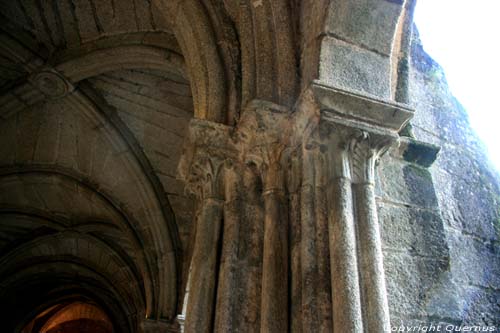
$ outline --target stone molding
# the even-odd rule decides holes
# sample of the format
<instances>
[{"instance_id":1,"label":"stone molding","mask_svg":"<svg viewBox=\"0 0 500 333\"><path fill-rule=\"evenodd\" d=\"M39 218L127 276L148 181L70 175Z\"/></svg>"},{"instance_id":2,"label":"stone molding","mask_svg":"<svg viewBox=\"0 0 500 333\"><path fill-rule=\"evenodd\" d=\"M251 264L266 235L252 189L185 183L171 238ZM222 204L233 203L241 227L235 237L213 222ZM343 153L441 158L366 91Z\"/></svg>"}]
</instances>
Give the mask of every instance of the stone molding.
<instances>
[{"instance_id":1,"label":"stone molding","mask_svg":"<svg viewBox=\"0 0 500 333\"><path fill-rule=\"evenodd\" d=\"M366 128L373 131L382 131L399 132L409 121L413 117L414 111L407 105L388 100L384 100L368 94L363 95L358 93L327 86L316 81L311 84L306 92L312 95L317 106L321 112L323 118L329 119L334 122L345 124L345 126Z\"/></svg>"}]
</instances>

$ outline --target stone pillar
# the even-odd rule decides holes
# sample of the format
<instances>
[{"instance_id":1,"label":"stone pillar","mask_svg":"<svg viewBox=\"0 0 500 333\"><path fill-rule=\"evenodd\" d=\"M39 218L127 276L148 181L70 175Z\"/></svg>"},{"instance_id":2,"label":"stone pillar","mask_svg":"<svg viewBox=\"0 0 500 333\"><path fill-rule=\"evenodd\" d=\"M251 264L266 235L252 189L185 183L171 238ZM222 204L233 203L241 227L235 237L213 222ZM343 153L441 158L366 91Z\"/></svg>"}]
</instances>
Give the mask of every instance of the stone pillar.
<instances>
[{"instance_id":1,"label":"stone pillar","mask_svg":"<svg viewBox=\"0 0 500 333\"><path fill-rule=\"evenodd\" d=\"M264 213L264 239L261 308L261 332L288 332L288 210L285 196L284 179L284 171L281 165L281 158L283 147L279 145L273 145L264 151L265 156L261 165L263 185Z\"/></svg>"},{"instance_id":2,"label":"stone pillar","mask_svg":"<svg viewBox=\"0 0 500 333\"><path fill-rule=\"evenodd\" d=\"M239 173L232 167L229 171L229 177L226 177L225 187L224 185L225 193L224 218L223 233L223 243L221 251L221 255L216 308L214 332L227 332L238 329L238 321L240 313L240 305L238 301L240 280L238 278L239 259L238 254L240 227L242 223L241 214L241 199L239 194L241 182Z\"/></svg>"},{"instance_id":3,"label":"stone pillar","mask_svg":"<svg viewBox=\"0 0 500 333\"><path fill-rule=\"evenodd\" d=\"M313 83L303 95L297 111L294 115L294 143L303 145L303 182L307 183L314 163L310 156L312 150L326 159L326 165L321 166L314 176L326 176L326 190L329 233L333 332L374 333L385 332L390 325L389 312L383 265L383 257L374 190L376 160L399 138L398 133L414 113L404 105L350 92L337 88ZM311 249L307 235L312 233L310 220L319 220L321 214L311 206L318 203L318 197L311 201L311 188L302 188L302 218L303 230L301 239L306 261L315 256L307 252ZM312 295L317 294L306 282L302 295L303 311L303 321L317 314L306 311L311 305L310 299L303 299L308 292ZM301 263L307 269L308 264Z\"/></svg>"},{"instance_id":4,"label":"stone pillar","mask_svg":"<svg viewBox=\"0 0 500 333\"><path fill-rule=\"evenodd\" d=\"M301 222L302 210L301 206L302 186L302 162L300 149L296 149L290 156L286 179L287 181L287 188L289 200L289 220L290 236L289 240L290 260L290 300L291 300L289 317L290 315L289 331L293 333L299 333L303 331L303 310L302 305L303 281L302 276L303 272L302 267L302 252L301 229Z\"/></svg>"},{"instance_id":5,"label":"stone pillar","mask_svg":"<svg viewBox=\"0 0 500 333\"><path fill-rule=\"evenodd\" d=\"M326 177L327 169L322 149L316 145L306 145L302 151L302 178L300 203L301 213L301 268L302 290L301 300L302 304L302 332L332 332L332 324L331 281L330 269L328 213L326 194Z\"/></svg>"},{"instance_id":6,"label":"stone pillar","mask_svg":"<svg viewBox=\"0 0 500 333\"><path fill-rule=\"evenodd\" d=\"M221 230L221 223L224 203L219 183L221 182L220 173L222 163L220 159L208 157L201 162L197 164L198 174L194 182L198 197L198 210L196 218L196 231L193 250L189 283L189 299L187 305L185 332L192 333L211 332L213 328L214 305L217 275L218 271L218 260L217 255Z\"/></svg>"},{"instance_id":7,"label":"stone pillar","mask_svg":"<svg viewBox=\"0 0 500 333\"><path fill-rule=\"evenodd\" d=\"M264 206L264 224L260 310L260 332L287 332L289 328L289 299L288 295L289 275L289 257L288 240L289 236L288 223L288 200L285 187L285 175L288 157L288 142L290 129L289 118L289 110L279 105L267 101L253 100L241 115L235 137L236 137L240 148L240 157L244 164L255 168L260 177L262 185L262 198Z\"/></svg>"},{"instance_id":8,"label":"stone pillar","mask_svg":"<svg viewBox=\"0 0 500 333\"><path fill-rule=\"evenodd\" d=\"M194 119L191 122L183 153L178 168L180 178L185 181L187 190L196 196L197 209L195 218L194 239L187 290L189 291L185 313L184 330L187 333L213 332L214 324L217 283L219 272L219 254L224 206L224 171L233 149L230 143L230 128L226 126L207 121Z\"/></svg>"},{"instance_id":9,"label":"stone pillar","mask_svg":"<svg viewBox=\"0 0 500 333\"><path fill-rule=\"evenodd\" d=\"M375 167L379 156L385 152L393 141L393 138L364 132L360 132L358 136L351 141L350 148L351 165L353 172L353 186L356 205L355 210L358 230L359 258L359 269L361 276L361 290L362 288L365 331L370 333L385 332L390 325L389 311L383 263L383 257L377 209L375 198Z\"/></svg>"},{"instance_id":10,"label":"stone pillar","mask_svg":"<svg viewBox=\"0 0 500 333\"><path fill-rule=\"evenodd\" d=\"M361 304L361 298L359 282L357 250L356 243L356 230L354 217L351 184L351 177L349 165L349 155L344 143L343 133L336 133L327 141L330 148L328 152L329 170L327 195L329 216L328 220L329 224L330 258L333 311L333 332L363 332L363 326Z\"/></svg>"},{"instance_id":11,"label":"stone pillar","mask_svg":"<svg viewBox=\"0 0 500 333\"><path fill-rule=\"evenodd\" d=\"M258 176L251 168L240 163L236 163L226 170L225 183L225 199L223 237L220 265L215 332L224 332L238 331L245 332L258 332L260 328L261 278L262 245L263 231L263 218L260 192L255 185Z\"/></svg>"}]
</instances>

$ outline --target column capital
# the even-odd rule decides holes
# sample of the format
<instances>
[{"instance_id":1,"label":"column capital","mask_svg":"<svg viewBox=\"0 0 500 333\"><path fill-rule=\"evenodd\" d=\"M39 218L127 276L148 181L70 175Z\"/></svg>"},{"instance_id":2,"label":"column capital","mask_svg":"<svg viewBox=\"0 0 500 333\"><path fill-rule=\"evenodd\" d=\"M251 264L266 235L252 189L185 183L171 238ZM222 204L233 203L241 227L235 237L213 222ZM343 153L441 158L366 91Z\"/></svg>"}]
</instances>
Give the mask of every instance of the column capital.
<instances>
[{"instance_id":1,"label":"column capital","mask_svg":"<svg viewBox=\"0 0 500 333\"><path fill-rule=\"evenodd\" d=\"M407 105L377 98L373 96L365 95L323 85L314 81L302 94L293 118L293 128L291 139L294 145L302 145L306 151L317 150L327 161L330 171L329 178L343 177L351 179L354 183L365 182L370 183L374 182L374 167L376 162L388 149L391 145L397 143L399 139L399 130L404 127L413 116L413 112Z\"/></svg>"},{"instance_id":2,"label":"column capital","mask_svg":"<svg viewBox=\"0 0 500 333\"><path fill-rule=\"evenodd\" d=\"M221 124L205 120L193 119L190 123L180 162L179 161L178 172L179 178L186 183L186 191L201 200L215 200L222 201L224 197L223 190L223 172L225 167L231 165L237 156L235 146L231 139L232 128Z\"/></svg>"},{"instance_id":3,"label":"column capital","mask_svg":"<svg viewBox=\"0 0 500 333\"><path fill-rule=\"evenodd\" d=\"M264 188L264 194L274 192L284 192L284 161L289 151L290 121L290 113L287 108L267 101L257 100L253 100L245 109L240 119L236 132L236 139L240 147L240 160L246 164L254 164L257 168L261 176Z\"/></svg>"},{"instance_id":4,"label":"column capital","mask_svg":"<svg viewBox=\"0 0 500 333\"><path fill-rule=\"evenodd\" d=\"M352 182L358 184L358 183L375 184L375 167L378 162L380 157L394 144L398 144L398 138L388 135L381 135L363 131L357 131L348 143L349 159Z\"/></svg>"}]
</instances>

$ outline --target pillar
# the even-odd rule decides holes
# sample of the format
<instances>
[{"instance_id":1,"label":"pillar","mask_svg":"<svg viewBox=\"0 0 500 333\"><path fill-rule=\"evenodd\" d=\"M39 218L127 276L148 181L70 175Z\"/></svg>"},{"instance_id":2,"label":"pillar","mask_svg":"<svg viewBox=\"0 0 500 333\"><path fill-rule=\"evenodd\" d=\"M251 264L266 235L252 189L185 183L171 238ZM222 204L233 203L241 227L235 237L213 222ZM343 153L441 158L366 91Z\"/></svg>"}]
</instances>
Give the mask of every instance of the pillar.
<instances>
[{"instance_id":1,"label":"pillar","mask_svg":"<svg viewBox=\"0 0 500 333\"><path fill-rule=\"evenodd\" d=\"M355 210L356 214L359 250L359 269L361 276L361 287L363 298L364 319L365 331L370 333L385 332L390 325L389 310L386 288L380 232L375 194L375 173L376 163L381 154L387 150L393 141L391 137L377 135L364 132L351 141L350 148L351 164L354 176L353 181L354 196L356 204Z\"/></svg>"},{"instance_id":2,"label":"pillar","mask_svg":"<svg viewBox=\"0 0 500 333\"><path fill-rule=\"evenodd\" d=\"M271 147L266 147L261 165L263 185L264 215L264 238L262 284L261 307L261 332L288 332L288 215L284 184L284 171L282 167L280 158L284 148L278 144Z\"/></svg>"},{"instance_id":3,"label":"pillar","mask_svg":"<svg viewBox=\"0 0 500 333\"><path fill-rule=\"evenodd\" d=\"M188 289L189 293L184 331L188 333L211 332L213 328L213 322L216 285L218 270L218 252L224 201L221 192L221 168L223 161L216 157L207 157L197 164L198 173L192 182L198 197L195 235Z\"/></svg>"},{"instance_id":4,"label":"pillar","mask_svg":"<svg viewBox=\"0 0 500 333\"><path fill-rule=\"evenodd\" d=\"M333 321L333 332L348 332L359 333L363 332L363 327L361 297L357 247L356 224L354 213L354 207L351 184L351 170L349 164L349 154L345 141L346 131L335 126L334 130L322 143L327 146L326 157L328 162L327 169L323 171L327 176L327 190L329 238L331 277L333 311L332 315Z\"/></svg>"}]
</instances>

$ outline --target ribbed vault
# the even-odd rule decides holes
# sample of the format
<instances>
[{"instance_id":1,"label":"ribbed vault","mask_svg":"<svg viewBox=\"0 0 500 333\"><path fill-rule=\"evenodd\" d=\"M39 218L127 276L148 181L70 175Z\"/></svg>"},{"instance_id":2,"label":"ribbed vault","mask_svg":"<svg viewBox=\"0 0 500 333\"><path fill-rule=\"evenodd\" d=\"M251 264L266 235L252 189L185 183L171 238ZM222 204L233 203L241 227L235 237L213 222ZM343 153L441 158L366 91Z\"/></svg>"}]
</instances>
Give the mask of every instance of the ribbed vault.
<instances>
[{"instance_id":1,"label":"ribbed vault","mask_svg":"<svg viewBox=\"0 0 500 333\"><path fill-rule=\"evenodd\" d=\"M94 302L108 313L114 322L119 322L118 332L136 331L145 317L170 322L176 318L182 281L182 255L190 229L192 204L184 194L183 184L176 180L176 168L188 120L194 116L206 118L212 108L222 115L226 101L214 108L198 102L200 94L195 89L193 97L189 77L206 74L186 68L185 61L167 14L150 1L81 1L48 2L28 1L1 2L0 13L5 23L1 26L0 117L0 185L2 189L0 201L0 259L3 264L0 281L3 308L2 315L9 330L16 331L50 306L79 299ZM222 87L214 82L211 87Z\"/></svg>"}]
</instances>

